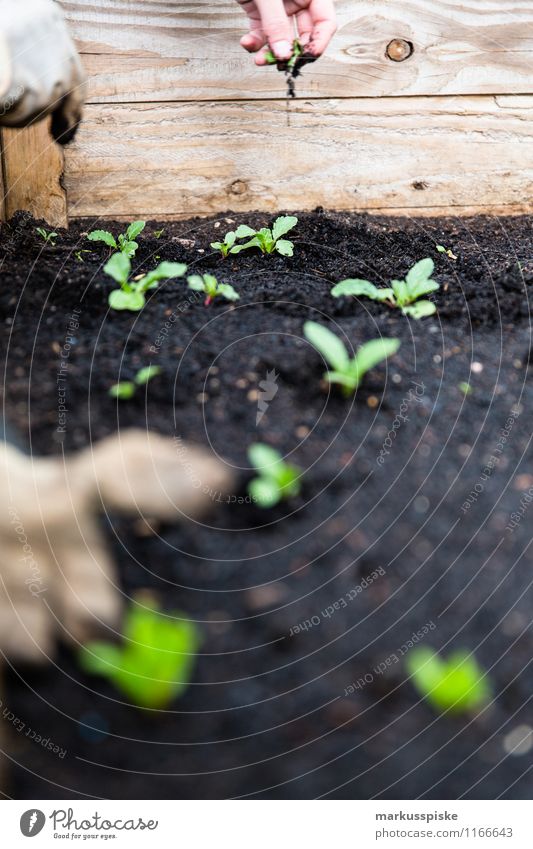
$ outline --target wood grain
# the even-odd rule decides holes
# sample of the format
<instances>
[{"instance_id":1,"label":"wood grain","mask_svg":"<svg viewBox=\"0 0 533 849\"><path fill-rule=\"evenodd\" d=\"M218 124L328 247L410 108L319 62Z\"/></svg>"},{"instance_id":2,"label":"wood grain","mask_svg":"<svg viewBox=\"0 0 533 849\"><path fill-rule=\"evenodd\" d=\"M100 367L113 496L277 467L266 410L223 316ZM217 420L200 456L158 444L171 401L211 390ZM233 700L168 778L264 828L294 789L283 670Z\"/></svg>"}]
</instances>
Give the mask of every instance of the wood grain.
<instances>
[{"instance_id":1,"label":"wood grain","mask_svg":"<svg viewBox=\"0 0 533 849\"><path fill-rule=\"evenodd\" d=\"M284 103L269 101L127 105L92 105L75 143L67 149L65 178L70 216L161 218L257 209L274 213L281 209L311 209L318 205L341 210L419 211L440 209L444 213L476 208L521 211L529 208L533 185L533 96L389 98L295 101L288 115Z\"/></svg>"},{"instance_id":2,"label":"wood grain","mask_svg":"<svg viewBox=\"0 0 533 849\"><path fill-rule=\"evenodd\" d=\"M65 192L61 184L63 169L63 154L61 148L53 142L48 129L49 119L26 129L2 129L2 155L5 184L5 217L9 218L18 210L30 211L36 218L44 218L51 226L67 226L67 208Z\"/></svg>"},{"instance_id":3,"label":"wood grain","mask_svg":"<svg viewBox=\"0 0 533 849\"><path fill-rule=\"evenodd\" d=\"M297 85L300 97L362 97L445 94L532 93L533 5L530 0L406 0L337 0L339 30L326 57L307 69ZM81 49L90 78L90 98L92 102L125 102L269 98L284 97L284 79L274 68L256 69L251 58L238 45L245 28L245 16L233 0L198 0L181 3L169 0L66 0L62 2ZM412 42L415 52L404 62L392 62L386 55L387 44L396 37Z\"/></svg>"}]
</instances>

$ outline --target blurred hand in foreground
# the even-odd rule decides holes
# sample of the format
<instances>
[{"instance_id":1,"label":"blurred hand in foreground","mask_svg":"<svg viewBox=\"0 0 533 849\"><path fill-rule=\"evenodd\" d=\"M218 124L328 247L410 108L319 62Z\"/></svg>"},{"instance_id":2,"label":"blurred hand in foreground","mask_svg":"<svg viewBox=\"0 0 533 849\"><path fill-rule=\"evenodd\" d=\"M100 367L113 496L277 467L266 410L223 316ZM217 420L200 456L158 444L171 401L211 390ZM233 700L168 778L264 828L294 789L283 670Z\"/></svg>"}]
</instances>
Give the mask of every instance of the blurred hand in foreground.
<instances>
[{"instance_id":1,"label":"blurred hand in foreground","mask_svg":"<svg viewBox=\"0 0 533 849\"><path fill-rule=\"evenodd\" d=\"M249 17L249 32L242 38L240 43L248 52L256 53L255 62L261 66L267 64L266 55L269 48L277 59L281 61L291 59L293 40L296 36L293 19L295 19L299 41L308 56L318 58L326 49L336 30L336 20L334 0L237 0Z\"/></svg>"},{"instance_id":2,"label":"blurred hand in foreground","mask_svg":"<svg viewBox=\"0 0 533 849\"><path fill-rule=\"evenodd\" d=\"M65 145L73 136L81 119L85 92L85 77L77 52L68 32L59 4L51 0L0 0L0 126L21 127L52 114L51 129L53 138Z\"/></svg>"},{"instance_id":3,"label":"blurred hand in foreground","mask_svg":"<svg viewBox=\"0 0 533 849\"><path fill-rule=\"evenodd\" d=\"M27 456L9 444L0 443L0 652L10 658L44 662L52 655L57 635L74 643L82 643L104 629L118 627L122 606L122 596L115 577L115 571L98 523L97 514L103 509L132 513L150 520L198 519L221 495L230 492L232 478L226 466L206 451L188 443L140 430L129 430L107 438L72 456L48 458Z\"/></svg>"}]
</instances>

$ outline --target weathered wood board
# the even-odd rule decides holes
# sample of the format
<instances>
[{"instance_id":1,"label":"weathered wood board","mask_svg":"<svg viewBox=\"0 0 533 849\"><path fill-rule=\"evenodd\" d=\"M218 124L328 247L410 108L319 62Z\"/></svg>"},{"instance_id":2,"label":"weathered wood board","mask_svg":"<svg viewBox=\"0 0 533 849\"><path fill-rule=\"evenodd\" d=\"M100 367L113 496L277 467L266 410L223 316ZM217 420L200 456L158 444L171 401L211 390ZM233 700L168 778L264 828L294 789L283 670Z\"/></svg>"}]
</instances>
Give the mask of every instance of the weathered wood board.
<instances>
[{"instance_id":1,"label":"weathered wood board","mask_svg":"<svg viewBox=\"0 0 533 849\"><path fill-rule=\"evenodd\" d=\"M363 97L442 94L532 93L533 7L531 0L374 0L336 0L339 30L326 57L307 70L297 86L302 97ZM196 0L180 3L170 0L63 0L63 5L90 74L90 101L109 102L239 99L283 97L283 80L274 68L257 69L239 45L239 36L245 32L245 16L233 0ZM392 62L386 55L387 44L397 37L413 43L413 54L403 62Z\"/></svg>"},{"instance_id":2,"label":"weathered wood board","mask_svg":"<svg viewBox=\"0 0 533 849\"><path fill-rule=\"evenodd\" d=\"M37 218L44 218L53 226L67 226L67 205L65 191L61 183L63 171L63 153L61 148L53 142L48 130L50 120L46 120L25 130L2 129L2 154L5 188L2 194L4 201L4 214L7 219L20 209L29 211Z\"/></svg>"},{"instance_id":3,"label":"weathered wood board","mask_svg":"<svg viewBox=\"0 0 533 849\"><path fill-rule=\"evenodd\" d=\"M226 209L247 210L311 209L318 205L335 208L390 211L484 207L514 207L516 211L530 208L533 184L533 96L456 97L309 100L292 103L288 114L284 102L268 101L88 106L87 121L73 146L66 151L66 184L70 216L159 217L216 213Z\"/></svg>"},{"instance_id":4,"label":"weathered wood board","mask_svg":"<svg viewBox=\"0 0 533 849\"><path fill-rule=\"evenodd\" d=\"M284 80L275 68L257 69L238 44L246 19L234 0L61 0L90 76L89 105L76 142L66 150L64 179L62 153L50 141L44 126L3 133L4 214L23 208L59 226L70 216L113 217L171 217L233 210L329 207L338 209L419 213L493 211L519 212L531 209L533 156L533 2L525 0L369 0L337 0L339 30L326 57L307 69L298 81L298 99L286 107ZM387 57L387 44L398 37L413 44L412 56L397 63Z\"/></svg>"}]
</instances>

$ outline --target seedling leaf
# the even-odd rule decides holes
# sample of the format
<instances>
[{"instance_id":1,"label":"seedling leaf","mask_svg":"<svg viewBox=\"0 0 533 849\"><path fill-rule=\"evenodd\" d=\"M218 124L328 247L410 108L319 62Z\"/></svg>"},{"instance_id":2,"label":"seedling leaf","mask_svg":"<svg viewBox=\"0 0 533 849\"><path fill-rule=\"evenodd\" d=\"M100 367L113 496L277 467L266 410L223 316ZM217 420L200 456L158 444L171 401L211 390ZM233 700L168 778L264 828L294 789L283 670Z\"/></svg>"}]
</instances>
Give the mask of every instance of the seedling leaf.
<instances>
[{"instance_id":1,"label":"seedling leaf","mask_svg":"<svg viewBox=\"0 0 533 849\"><path fill-rule=\"evenodd\" d=\"M292 242L284 239L279 239L276 244L276 250L280 255L289 257L293 257L293 250L294 246Z\"/></svg>"},{"instance_id":2,"label":"seedling leaf","mask_svg":"<svg viewBox=\"0 0 533 849\"><path fill-rule=\"evenodd\" d=\"M127 229L126 236L128 241L134 241L143 231L146 226L146 222L140 220L131 223ZM161 233L162 231L158 231Z\"/></svg>"},{"instance_id":3,"label":"seedling leaf","mask_svg":"<svg viewBox=\"0 0 533 849\"><path fill-rule=\"evenodd\" d=\"M88 234L87 239L91 241L102 242L109 246L110 248L117 249L117 243L115 239L112 234L108 231L100 230L95 230Z\"/></svg>"},{"instance_id":4,"label":"seedling leaf","mask_svg":"<svg viewBox=\"0 0 533 849\"><path fill-rule=\"evenodd\" d=\"M123 290L114 290L109 295L108 301L109 305L112 309L122 311L122 310L139 311L143 308L146 302L145 296L143 292L135 291L128 292Z\"/></svg>"},{"instance_id":5,"label":"seedling leaf","mask_svg":"<svg viewBox=\"0 0 533 849\"><path fill-rule=\"evenodd\" d=\"M139 386L146 385L151 379L160 374L162 370L161 367L155 365L151 365L146 367L141 368L137 373L134 379L136 385Z\"/></svg>"},{"instance_id":6,"label":"seedling leaf","mask_svg":"<svg viewBox=\"0 0 533 849\"><path fill-rule=\"evenodd\" d=\"M322 355L326 361L330 365L337 371L343 372L347 367L350 361L348 353L342 341L333 333L325 327L315 322L308 321L304 325L304 334L307 339Z\"/></svg>"},{"instance_id":7,"label":"seedling leaf","mask_svg":"<svg viewBox=\"0 0 533 849\"><path fill-rule=\"evenodd\" d=\"M478 664L474 656L464 651L456 651L446 659L441 658L430 648L418 647L411 650L407 660L407 669L417 690L439 711L468 712L482 707L490 698L490 687L486 675Z\"/></svg>"},{"instance_id":8,"label":"seedling leaf","mask_svg":"<svg viewBox=\"0 0 533 849\"><path fill-rule=\"evenodd\" d=\"M410 306L406 306L402 308L403 314L407 315L417 320L432 315L436 312L436 308L435 304L429 301L420 301Z\"/></svg>"},{"instance_id":9,"label":"seedling leaf","mask_svg":"<svg viewBox=\"0 0 533 849\"><path fill-rule=\"evenodd\" d=\"M104 272L110 276L122 286L128 286L128 280L131 270L131 263L128 257L121 253L117 253L110 258L104 267Z\"/></svg>"},{"instance_id":10,"label":"seedling leaf","mask_svg":"<svg viewBox=\"0 0 533 849\"><path fill-rule=\"evenodd\" d=\"M298 218L294 216L282 216L277 218L272 227L272 236L275 241L279 240L284 235L294 228L298 222Z\"/></svg>"}]
</instances>

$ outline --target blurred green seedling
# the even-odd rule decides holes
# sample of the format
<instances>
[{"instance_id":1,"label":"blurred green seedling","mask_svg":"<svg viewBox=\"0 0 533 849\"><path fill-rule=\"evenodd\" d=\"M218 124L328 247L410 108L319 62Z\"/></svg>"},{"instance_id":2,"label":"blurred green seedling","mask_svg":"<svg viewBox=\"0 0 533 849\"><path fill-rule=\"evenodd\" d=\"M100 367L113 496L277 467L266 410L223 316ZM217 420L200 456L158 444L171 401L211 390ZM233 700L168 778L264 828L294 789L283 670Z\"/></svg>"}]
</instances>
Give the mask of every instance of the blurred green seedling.
<instances>
[{"instance_id":1,"label":"blurred green seedling","mask_svg":"<svg viewBox=\"0 0 533 849\"><path fill-rule=\"evenodd\" d=\"M253 500L260 508L267 509L273 507L281 501L300 495L302 471L296 466L285 462L279 452L264 443L255 443L250 446L248 450L249 461L258 473L256 477L249 482L248 491Z\"/></svg>"},{"instance_id":2,"label":"blurred green seedling","mask_svg":"<svg viewBox=\"0 0 533 849\"><path fill-rule=\"evenodd\" d=\"M230 253L236 254L248 249L257 248L264 254L270 254L277 252L283 256L292 257L294 246L292 241L282 238L296 226L298 219L294 216L280 216L275 221L272 228L263 228L257 231L246 225L239 226L235 233L237 239L245 238L249 240L243 244L235 245L231 248Z\"/></svg>"},{"instance_id":3,"label":"blurred green seedling","mask_svg":"<svg viewBox=\"0 0 533 849\"><path fill-rule=\"evenodd\" d=\"M351 357L342 340L335 334L327 328L315 322L309 321L304 324L304 334L306 338L319 352L333 370L325 373L324 377L329 383L340 385L345 396L353 395L367 372L396 352L400 345L400 340L381 338L369 341L361 346L355 356Z\"/></svg>"},{"instance_id":4,"label":"blurred green seedling","mask_svg":"<svg viewBox=\"0 0 533 849\"><path fill-rule=\"evenodd\" d=\"M109 395L114 398L121 400L130 400L135 394L138 387L145 385L156 376L160 374L162 370L159 366L154 366L150 365L139 370L132 381L125 381L114 384L109 390Z\"/></svg>"},{"instance_id":5,"label":"blurred green seedling","mask_svg":"<svg viewBox=\"0 0 533 849\"><path fill-rule=\"evenodd\" d=\"M379 288L369 281L362 279L345 279L332 288L331 293L334 297L348 296L365 297L376 301L385 302L390 306L400 308L403 314L413 318L418 319L432 315L436 312L435 304L428 300L418 300L424 296L439 289L439 284L431 279L434 269L434 261L428 257L417 262L409 271L404 280L392 280L390 288Z\"/></svg>"},{"instance_id":6,"label":"blurred green seedling","mask_svg":"<svg viewBox=\"0 0 533 849\"><path fill-rule=\"evenodd\" d=\"M38 233L45 243L55 248L57 236L59 235L55 232L50 232L43 228L37 226L36 231Z\"/></svg>"},{"instance_id":7,"label":"blurred green seedling","mask_svg":"<svg viewBox=\"0 0 533 849\"><path fill-rule=\"evenodd\" d=\"M131 268L130 259L123 253L115 253L104 266L104 272L115 280L122 287L111 292L108 300L110 308L116 310L127 310L135 312L140 311L145 305L147 291L156 288L161 280L172 279L184 276L187 270L187 266L181 263L167 262L162 262L153 270L135 280L130 280Z\"/></svg>"},{"instance_id":8,"label":"blurred green seedling","mask_svg":"<svg viewBox=\"0 0 533 849\"><path fill-rule=\"evenodd\" d=\"M188 277L188 289L205 293L206 297L204 303L205 306L209 306L216 297L222 297L230 301L236 301L241 297L230 284L219 284L215 276L208 274L202 275L193 275Z\"/></svg>"},{"instance_id":9,"label":"blurred green seedling","mask_svg":"<svg viewBox=\"0 0 533 849\"><path fill-rule=\"evenodd\" d=\"M119 235L115 238L111 232L103 230L95 230L89 233L87 237L89 241L102 242L115 251L122 253L130 259L134 257L139 246L136 240L145 228L147 222L139 220L131 223L128 227L125 233Z\"/></svg>"},{"instance_id":10,"label":"blurred green seedling","mask_svg":"<svg viewBox=\"0 0 533 849\"><path fill-rule=\"evenodd\" d=\"M467 651L455 651L446 659L441 657L429 647L415 647L406 658L407 670L416 689L437 711L442 712L449 710L458 713L468 713L480 708L488 702L491 694L491 689L486 673L481 669L474 656Z\"/></svg>"},{"instance_id":11,"label":"blurred green seedling","mask_svg":"<svg viewBox=\"0 0 533 849\"><path fill-rule=\"evenodd\" d=\"M212 242L210 246L215 250L219 250L223 258L226 258L234 246L236 242L237 237L235 231L229 231L225 236L223 241L221 243L220 241Z\"/></svg>"},{"instance_id":12,"label":"blurred green seedling","mask_svg":"<svg viewBox=\"0 0 533 849\"><path fill-rule=\"evenodd\" d=\"M198 627L179 613L163 614L155 602L138 597L129 607L125 619L122 645L101 641L88 642L81 650L79 657L81 668L89 674L102 676L112 682L117 690L139 707L150 709L164 709L177 697L183 693L190 681L195 661L201 642Z\"/></svg>"}]
</instances>

